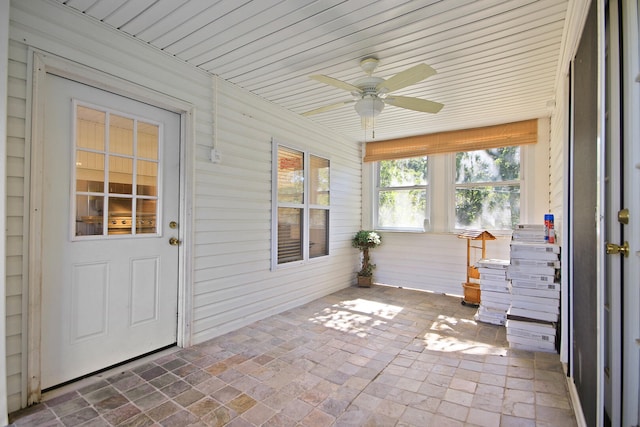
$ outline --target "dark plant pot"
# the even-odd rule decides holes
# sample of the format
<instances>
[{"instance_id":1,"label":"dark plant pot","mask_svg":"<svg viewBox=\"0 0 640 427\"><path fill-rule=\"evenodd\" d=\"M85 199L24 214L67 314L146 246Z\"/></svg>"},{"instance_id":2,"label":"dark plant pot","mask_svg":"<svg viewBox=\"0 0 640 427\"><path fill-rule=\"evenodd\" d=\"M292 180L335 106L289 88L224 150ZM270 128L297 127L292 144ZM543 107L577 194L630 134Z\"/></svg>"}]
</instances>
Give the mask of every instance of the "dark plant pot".
<instances>
[{"instance_id":1,"label":"dark plant pot","mask_svg":"<svg viewBox=\"0 0 640 427\"><path fill-rule=\"evenodd\" d=\"M371 287L372 283L372 276L364 276L358 275L357 278L357 283L359 287Z\"/></svg>"}]
</instances>

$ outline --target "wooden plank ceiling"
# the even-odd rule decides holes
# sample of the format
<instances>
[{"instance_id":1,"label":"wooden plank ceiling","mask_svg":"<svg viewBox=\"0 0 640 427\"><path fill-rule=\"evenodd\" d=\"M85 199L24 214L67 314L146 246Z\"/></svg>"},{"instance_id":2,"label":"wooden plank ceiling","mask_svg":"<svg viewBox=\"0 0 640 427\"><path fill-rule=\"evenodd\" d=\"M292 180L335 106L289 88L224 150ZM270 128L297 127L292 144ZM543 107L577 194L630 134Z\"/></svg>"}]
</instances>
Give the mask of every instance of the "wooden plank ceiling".
<instances>
[{"instance_id":1,"label":"wooden plank ceiling","mask_svg":"<svg viewBox=\"0 0 640 427\"><path fill-rule=\"evenodd\" d=\"M437 71L435 75L392 94L429 99L445 105L438 114L422 113L387 105L375 121L375 139L385 139L509 122L550 115L568 0L229 0L54 0L63 5L121 31L297 113L302 113L325 105L354 99L349 92L309 79L308 75L323 74L351 83L366 74L358 67L361 59L377 57L380 63L373 75L386 79L416 64L427 63ZM341 108L308 117L356 141L371 140L373 133L364 131L352 103Z\"/></svg>"}]
</instances>

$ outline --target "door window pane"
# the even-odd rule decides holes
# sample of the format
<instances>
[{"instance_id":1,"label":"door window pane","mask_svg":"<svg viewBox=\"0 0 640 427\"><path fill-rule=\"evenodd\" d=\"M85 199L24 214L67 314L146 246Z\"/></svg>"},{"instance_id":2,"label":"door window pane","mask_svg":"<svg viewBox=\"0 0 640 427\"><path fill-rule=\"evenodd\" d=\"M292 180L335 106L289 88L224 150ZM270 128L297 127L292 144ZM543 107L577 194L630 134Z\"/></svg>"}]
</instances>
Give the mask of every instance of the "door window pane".
<instances>
[{"instance_id":1,"label":"door window pane","mask_svg":"<svg viewBox=\"0 0 640 427\"><path fill-rule=\"evenodd\" d=\"M128 194L132 194L133 174L133 162L131 158L127 158L116 156L110 156L109 161L109 190L111 193Z\"/></svg>"},{"instance_id":2,"label":"door window pane","mask_svg":"<svg viewBox=\"0 0 640 427\"><path fill-rule=\"evenodd\" d=\"M103 151L105 144L105 132L106 112L100 111L79 105L76 110L76 146L80 148L85 148Z\"/></svg>"},{"instance_id":3,"label":"door window pane","mask_svg":"<svg viewBox=\"0 0 640 427\"><path fill-rule=\"evenodd\" d=\"M136 202L136 234L150 234L156 233L156 210L157 206L155 199L138 199Z\"/></svg>"},{"instance_id":4,"label":"door window pane","mask_svg":"<svg viewBox=\"0 0 640 427\"><path fill-rule=\"evenodd\" d=\"M137 156L141 158L157 160L158 156L159 130L159 126L143 122L138 122L137 137Z\"/></svg>"},{"instance_id":5,"label":"door window pane","mask_svg":"<svg viewBox=\"0 0 640 427\"><path fill-rule=\"evenodd\" d=\"M76 104L75 179L75 236L94 236L105 235L121 235L152 234L158 233L158 228L156 223L157 211L160 207L159 194L159 177L160 173L159 138L161 130L158 125ZM107 136L109 143L105 144Z\"/></svg>"},{"instance_id":6,"label":"door window pane","mask_svg":"<svg viewBox=\"0 0 640 427\"><path fill-rule=\"evenodd\" d=\"M76 191L93 192L104 192L104 154L95 153L82 150L77 150L76 155Z\"/></svg>"},{"instance_id":7,"label":"door window pane","mask_svg":"<svg viewBox=\"0 0 640 427\"><path fill-rule=\"evenodd\" d=\"M126 155L133 155L133 149L134 143L133 136L134 120L113 114L111 114L110 117L109 140L109 152Z\"/></svg>"},{"instance_id":8,"label":"door window pane","mask_svg":"<svg viewBox=\"0 0 640 427\"><path fill-rule=\"evenodd\" d=\"M303 220L302 218L303 210L295 208L278 208L278 264L301 260L303 256L302 245L302 228Z\"/></svg>"},{"instance_id":9,"label":"door window pane","mask_svg":"<svg viewBox=\"0 0 640 427\"><path fill-rule=\"evenodd\" d=\"M329 216L329 211L325 209L310 209L309 240L309 257L312 258L327 255L329 254L328 250Z\"/></svg>"},{"instance_id":10,"label":"door window pane","mask_svg":"<svg viewBox=\"0 0 640 427\"><path fill-rule=\"evenodd\" d=\"M154 162L139 160L137 162L137 195L154 196L158 195L157 194L158 163Z\"/></svg>"},{"instance_id":11,"label":"door window pane","mask_svg":"<svg viewBox=\"0 0 640 427\"><path fill-rule=\"evenodd\" d=\"M108 219L108 234L110 235L131 234L132 230L131 229L132 218L131 214L132 210L132 199L127 198L109 197L108 210L109 214Z\"/></svg>"},{"instance_id":12,"label":"door window pane","mask_svg":"<svg viewBox=\"0 0 640 427\"><path fill-rule=\"evenodd\" d=\"M104 196L77 195L76 198L76 235L81 236L95 236L104 234L103 221L103 212Z\"/></svg>"}]
</instances>

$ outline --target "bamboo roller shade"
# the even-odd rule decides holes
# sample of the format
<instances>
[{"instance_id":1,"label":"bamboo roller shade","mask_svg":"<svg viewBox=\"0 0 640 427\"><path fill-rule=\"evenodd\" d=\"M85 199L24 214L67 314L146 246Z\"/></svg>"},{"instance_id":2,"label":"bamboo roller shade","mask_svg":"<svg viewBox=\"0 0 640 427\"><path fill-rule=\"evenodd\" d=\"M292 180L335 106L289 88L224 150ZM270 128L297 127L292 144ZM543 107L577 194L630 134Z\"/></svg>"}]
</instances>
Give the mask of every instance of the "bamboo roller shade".
<instances>
[{"instance_id":1,"label":"bamboo roller shade","mask_svg":"<svg viewBox=\"0 0 640 427\"><path fill-rule=\"evenodd\" d=\"M537 143L537 137L538 119L530 120L470 129L442 132L390 140L367 142L364 162L399 159L445 153L468 151Z\"/></svg>"}]
</instances>

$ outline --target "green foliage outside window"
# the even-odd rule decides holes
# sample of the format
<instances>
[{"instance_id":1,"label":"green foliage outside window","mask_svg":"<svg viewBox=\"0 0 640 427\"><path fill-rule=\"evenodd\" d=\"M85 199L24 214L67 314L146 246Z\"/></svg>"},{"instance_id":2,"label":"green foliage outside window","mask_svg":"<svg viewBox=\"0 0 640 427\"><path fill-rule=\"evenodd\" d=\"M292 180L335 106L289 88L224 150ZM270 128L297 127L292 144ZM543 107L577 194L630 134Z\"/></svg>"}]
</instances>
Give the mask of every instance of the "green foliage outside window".
<instances>
[{"instance_id":1,"label":"green foliage outside window","mask_svg":"<svg viewBox=\"0 0 640 427\"><path fill-rule=\"evenodd\" d=\"M423 228L427 203L427 156L405 159L381 161L379 165L378 202L378 226L384 228Z\"/></svg>"},{"instance_id":2,"label":"green foliage outside window","mask_svg":"<svg viewBox=\"0 0 640 427\"><path fill-rule=\"evenodd\" d=\"M456 153L456 228L505 229L511 229L520 222L520 148L516 146Z\"/></svg>"}]
</instances>

